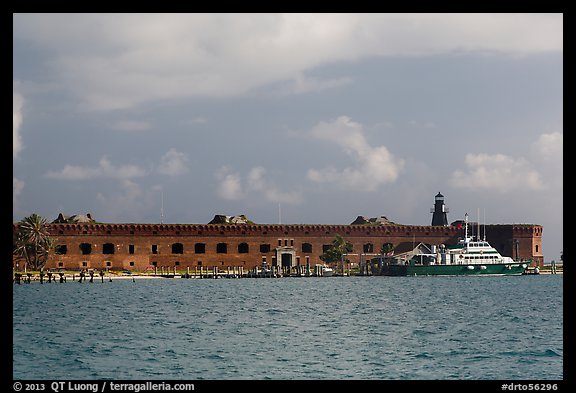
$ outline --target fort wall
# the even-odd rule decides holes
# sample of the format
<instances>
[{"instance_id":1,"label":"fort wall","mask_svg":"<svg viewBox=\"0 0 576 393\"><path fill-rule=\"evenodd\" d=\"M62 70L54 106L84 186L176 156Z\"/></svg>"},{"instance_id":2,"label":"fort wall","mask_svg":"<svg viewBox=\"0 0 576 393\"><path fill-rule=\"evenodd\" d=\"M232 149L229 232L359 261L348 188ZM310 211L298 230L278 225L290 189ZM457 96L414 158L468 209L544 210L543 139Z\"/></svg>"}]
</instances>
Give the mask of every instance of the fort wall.
<instances>
[{"instance_id":1,"label":"fort wall","mask_svg":"<svg viewBox=\"0 0 576 393\"><path fill-rule=\"evenodd\" d=\"M279 224L66 224L50 224L50 233L56 240L57 247L50 255L46 268L81 269L87 268L142 271L162 267L182 269L203 267L224 269L241 266L248 270L265 262L270 266L321 264L320 257L338 234L352 244L353 250L347 258L353 263L360 263L360 254L378 254L384 244L390 243L393 247L403 242L435 244L455 244L464 234L464 229L456 226L365 225ZM544 262L541 247L542 226L529 224L499 224L482 226L486 233L486 239L503 255L522 260L531 260L540 267Z\"/></svg>"}]
</instances>

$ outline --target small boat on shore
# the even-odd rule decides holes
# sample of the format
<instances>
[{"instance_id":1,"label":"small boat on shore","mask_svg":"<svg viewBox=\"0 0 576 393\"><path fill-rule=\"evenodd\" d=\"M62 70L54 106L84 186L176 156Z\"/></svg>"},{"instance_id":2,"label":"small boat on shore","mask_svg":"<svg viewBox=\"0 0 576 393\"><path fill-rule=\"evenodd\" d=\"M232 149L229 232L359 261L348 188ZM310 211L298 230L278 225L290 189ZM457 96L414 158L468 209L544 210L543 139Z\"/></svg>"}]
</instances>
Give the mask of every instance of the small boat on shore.
<instances>
[{"instance_id":1,"label":"small boat on shore","mask_svg":"<svg viewBox=\"0 0 576 393\"><path fill-rule=\"evenodd\" d=\"M334 272L335 271L331 268L327 266L323 266L322 269L322 276L325 277L329 277L333 276Z\"/></svg>"},{"instance_id":2,"label":"small boat on shore","mask_svg":"<svg viewBox=\"0 0 576 393\"><path fill-rule=\"evenodd\" d=\"M523 274L526 275L536 275L540 274L540 269L537 267L528 267Z\"/></svg>"},{"instance_id":3,"label":"small boat on shore","mask_svg":"<svg viewBox=\"0 0 576 393\"><path fill-rule=\"evenodd\" d=\"M526 263L515 261L511 258L502 255L484 239L468 237L468 215L465 214L465 236L457 244L448 246L442 245L438 247L433 246L430 253L416 253L408 260L393 259L383 265L382 274L390 276L426 276L437 275L442 276L465 275L524 275L528 267Z\"/></svg>"}]
</instances>

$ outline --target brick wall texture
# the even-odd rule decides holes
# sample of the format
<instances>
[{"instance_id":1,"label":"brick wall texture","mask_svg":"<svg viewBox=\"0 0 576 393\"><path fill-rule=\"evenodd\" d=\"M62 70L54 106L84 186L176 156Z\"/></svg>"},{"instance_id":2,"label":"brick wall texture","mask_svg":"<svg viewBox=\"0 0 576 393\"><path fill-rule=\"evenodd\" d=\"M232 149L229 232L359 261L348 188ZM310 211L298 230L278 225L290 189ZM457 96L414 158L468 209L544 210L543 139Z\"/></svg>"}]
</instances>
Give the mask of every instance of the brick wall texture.
<instances>
[{"instance_id":1,"label":"brick wall texture","mask_svg":"<svg viewBox=\"0 0 576 393\"><path fill-rule=\"evenodd\" d=\"M394 246L404 242L435 244L455 244L464 234L464 229L456 226L362 225L323 225L203 224L50 224L51 235L56 238L57 249L50 255L46 268L82 269L86 268L141 271L166 268L182 270L198 268L211 269L216 266L220 270L242 266L245 271L266 262L270 266L318 264L323 262L319 258L338 234L353 246L352 254L379 253L383 244L390 243ZM525 260L531 260L540 267L543 263L541 244L543 226L530 224L499 224L485 226L486 238L502 255ZM349 255L348 259L355 264L360 261L360 255ZM17 223L12 229L17 231Z\"/></svg>"}]
</instances>

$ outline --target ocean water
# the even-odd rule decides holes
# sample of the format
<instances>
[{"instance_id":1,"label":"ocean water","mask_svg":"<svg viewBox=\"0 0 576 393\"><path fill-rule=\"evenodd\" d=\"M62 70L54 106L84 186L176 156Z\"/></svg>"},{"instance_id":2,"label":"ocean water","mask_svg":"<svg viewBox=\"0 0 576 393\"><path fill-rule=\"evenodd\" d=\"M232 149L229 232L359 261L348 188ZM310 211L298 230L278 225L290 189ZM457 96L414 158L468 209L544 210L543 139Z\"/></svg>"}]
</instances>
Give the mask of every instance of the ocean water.
<instances>
[{"instance_id":1,"label":"ocean water","mask_svg":"<svg viewBox=\"0 0 576 393\"><path fill-rule=\"evenodd\" d=\"M563 376L563 281L561 275L505 277L356 277L253 279L158 279L122 280L88 283L32 283L13 286L13 379L90 379L283 380L323 380L346 379L379 380L487 380L496 379L561 380Z\"/></svg>"}]
</instances>

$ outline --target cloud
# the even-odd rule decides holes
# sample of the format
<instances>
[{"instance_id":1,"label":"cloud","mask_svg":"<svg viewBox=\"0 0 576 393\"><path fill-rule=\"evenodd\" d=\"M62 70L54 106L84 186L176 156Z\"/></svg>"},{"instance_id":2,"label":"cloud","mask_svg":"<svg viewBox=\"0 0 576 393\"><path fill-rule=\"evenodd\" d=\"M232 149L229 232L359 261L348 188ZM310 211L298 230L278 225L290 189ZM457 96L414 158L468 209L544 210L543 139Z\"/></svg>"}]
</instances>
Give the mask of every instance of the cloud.
<instances>
[{"instance_id":1,"label":"cloud","mask_svg":"<svg viewBox=\"0 0 576 393\"><path fill-rule=\"evenodd\" d=\"M152 190L144 191L139 184L129 179L120 179L118 191L107 196L101 192L97 193L96 198L104 208L102 215L99 219L101 221L113 221L120 217L124 220L128 220L134 222L141 222L142 219L149 214L150 210L156 207L158 194L156 190Z\"/></svg>"},{"instance_id":2,"label":"cloud","mask_svg":"<svg viewBox=\"0 0 576 393\"><path fill-rule=\"evenodd\" d=\"M383 184L395 182L404 165L404 160L394 157L385 146L371 147L366 140L362 125L352 121L348 116L342 116L331 122L321 122L311 129L310 135L314 138L331 142L339 146L345 154L354 159L357 165L339 170L333 167L329 167L321 169L309 169L307 175L309 180L319 183L333 183L344 189L353 190L373 191Z\"/></svg>"},{"instance_id":3,"label":"cloud","mask_svg":"<svg viewBox=\"0 0 576 393\"><path fill-rule=\"evenodd\" d=\"M126 165L116 166L111 163L109 159L103 157L96 167L90 167L66 164L61 171L49 171L44 175L48 178L60 180L86 180L100 178L125 179L130 179L145 176L149 173L137 165ZM177 176L188 172L188 159L185 153L179 152L173 148L168 151L160 158L160 162L156 169L156 172L162 174L170 176Z\"/></svg>"},{"instance_id":4,"label":"cloud","mask_svg":"<svg viewBox=\"0 0 576 393\"><path fill-rule=\"evenodd\" d=\"M98 167L87 167L71 165L67 165L60 171L50 171L45 174L46 177L59 180L86 180L98 178L128 179L143 176L147 173L144 170L134 165L125 165L117 167L111 164L111 162L104 156L99 162Z\"/></svg>"},{"instance_id":5,"label":"cloud","mask_svg":"<svg viewBox=\"0 0 576 393\"><path fill-rule=\"evenodd\" d=\"M17 158L18 155L23 148L21 135L20 134L20 130L22 123L22 109L24 104L24 100L21 94L13 90L13 159Z\"/></svg>"},{"instance_id":6,"label":"cloud","mask_svg":"<svg viewBox=\"0 0 576 393\"><path fill-rule=\"evenodd\" d=\"M226 166L221 167L216 174L216 176L219 181L217 189L217 194L220 198L228 200L235 200L240 199L244 195L242 191L241 184L240 176L235 173L231 173L231 169Z\"/></svg>"},{"instance_id":7,"label":"cloud","mask_svg":"<svg viewBox=\"0 0 576 393\"><path fill-rule=\"evenodd\" d=\"M513 158L503 154L466 154L465 163L468 168L468 172L458 170L453 173L450 181L453 186L458 188L477 189L489 189L498 192L504 193L522 190L543 190L543 181L541 176L537 171L533 169L530 163L524 158Z\"/></svg>"},{"instance_id":8,"label":"cloud","mask_svg":"<svg viewBox=\"0 0 576 393\"><path fill-rule=\"evenodd\" d=\"M173 148L166 153L161 157L160 164L157 170L159 174L164 174L170 176L176 176L181 175L189 171L187 165L188 159L185 153L178 152Z\"/></svg>"},{"instance_id":9,"label":"cloud","mask_svg":"<svg viewBox=\"0 0 576 393\"><path fill-rule=\"evenodd\" d=\"M21 180L20 180L13 176L13 210L15 213L18 209L18 198L24 188L25 184L25 182Z\"/></svg>"},{"instance_id":10,"label":"cloud","mask_svg":"<svg viewBox=\"0 0 576 393\"><path fill-rule=\"evenodd\" d=\"M13 18L14 41L27 41L42 49L50 58L41 64L57 83L78 98L85 108L92 110L107 110L131 108L143 103L186 97L213 97L234 96L275 83L296 79L291 92L300 93L339 86L351 82L345 78L323 80L303 77L304 73L323 65L375 56L424 56L449 53L480 52L523 54L563 50L563 14L299 14L15 14Z\"/></svg>"},{"instance_id":11,"label":"cloud","mask_svg":"<svg viewBox=\"0 0 576 393\"><path fill-rule=\"evenodd\" d=\"M551 160L555 160L561 163L563 160L563 133L559 132L554 132L548 133L541 134L537 141L533 143L533 148L538 156L544 159Z\"/></svg>"},{"instance_id":12,"label":"cloud","mask_svg":"<svg viewBox=\"0 0 576 393\"><path fill-rule=\"evenodd\" d=\"M538 169L546 183L545 187L558 195L563 195L563 132L543 133L532 145L530 158Z\"/></svg>"},{"instance_id":13,"label":"cloud","mask_svg":"<svg viewBox=\"0 0 576 393\"><path fill-rule=\"evenodd\" d=\"M296 191L281 191L267 181L265 177L267 171L262 167L254 167L249 172L247 181L249 190L256 193L262 193L268 201L289 204L297 204L302 202L302 196L300 192Z\"/></svg>"},{"instance_id":14,"label":"cloud","mask_svg":"<svg viewBox=\"0 0 576 393\"><path fill-rule=\"evenodd\" d=\"M312 92L318 92L329 89L344 86L352 83L353 81L351 78L347 77L328 79L323 79L312 77L307 77L301 73L298 73L287 85L280 89L280 92L285 95L298 94L302 94Z\"/></svg>"},{"instance_id":15,"label":"cloud","mask_svg":"<svg viewBox=\"0 0 576 393\"><path fill-rule=\"evenodd\" d=\"M528 158L520 157L516 158L503 154L466 154L465 163L468 168L467 171L459 170L454 171L449 181L456 188L477 189L488 189L502 193L525 190L540 191L552 188L562 190L563 136L562 132L542 133L531 146L532 153Z\"/></svg>"},{"instance_id":16,"label":"cloud","mask_svg":"<svg viewBox=\"0 0 576 393\"><path fill-rule=\"evenodd\" d=\"M217 195L221 198L229 200L240 200L248 197L253 198L257 196L262 196L268 201L277 203L298 204L302 202L302 194L298 191L283 191L278 189L266 179L266 169L260 166L252 168L249 172L244 182L243 187L242 177L237 173L233 173L230 167L224 166L217 172L216 176L219 181L217 189Z\"/></svg>"}]
</instances>

